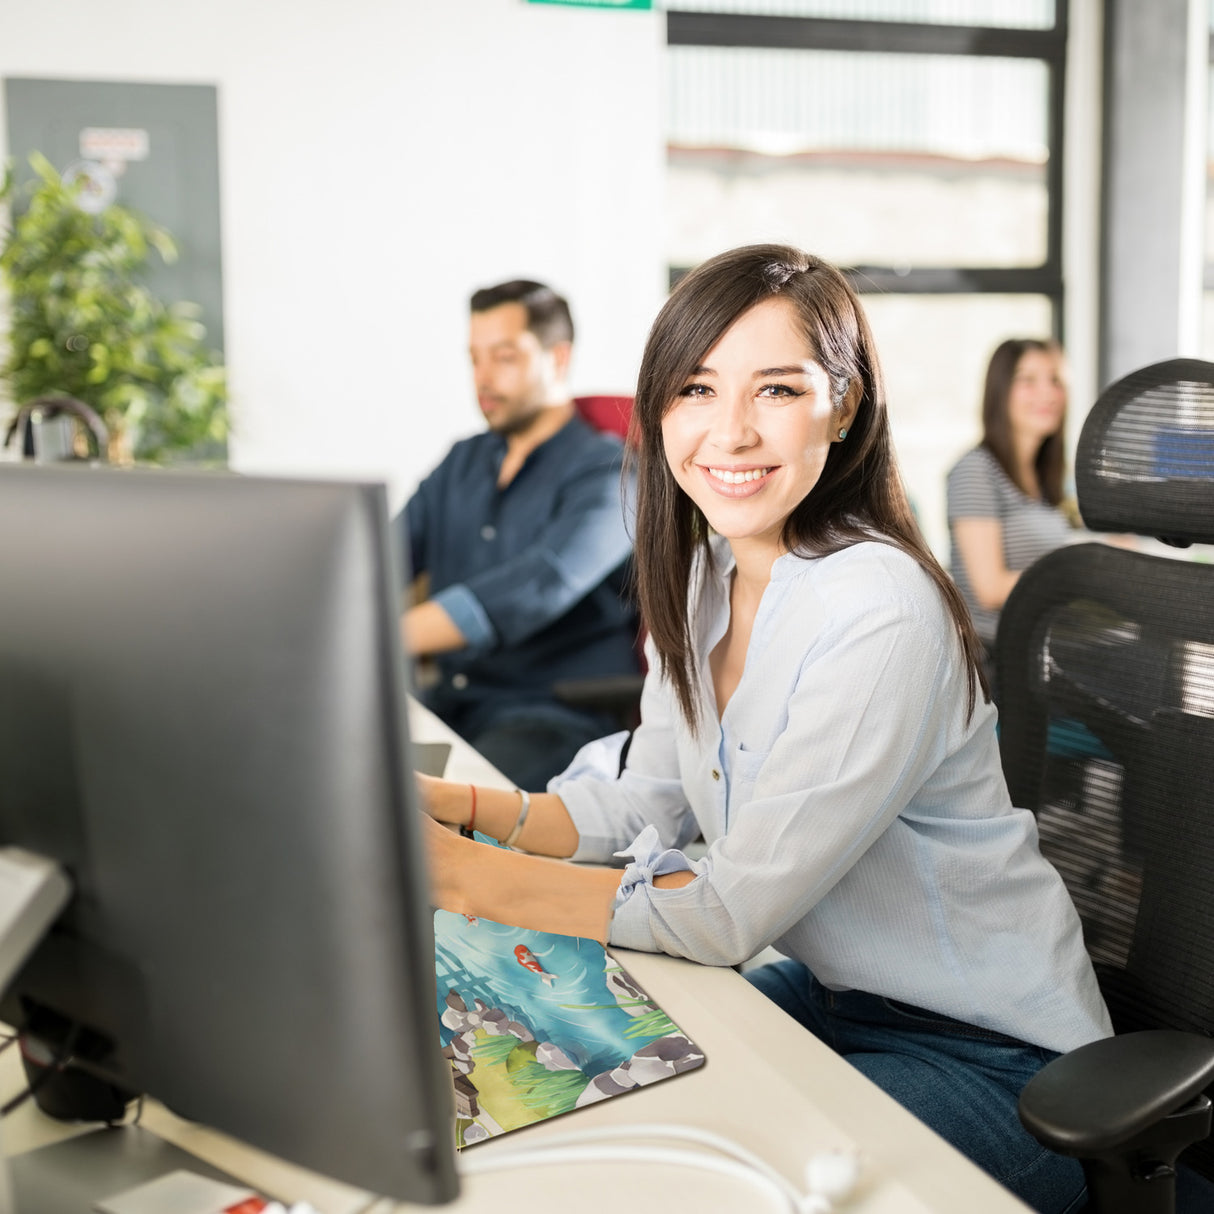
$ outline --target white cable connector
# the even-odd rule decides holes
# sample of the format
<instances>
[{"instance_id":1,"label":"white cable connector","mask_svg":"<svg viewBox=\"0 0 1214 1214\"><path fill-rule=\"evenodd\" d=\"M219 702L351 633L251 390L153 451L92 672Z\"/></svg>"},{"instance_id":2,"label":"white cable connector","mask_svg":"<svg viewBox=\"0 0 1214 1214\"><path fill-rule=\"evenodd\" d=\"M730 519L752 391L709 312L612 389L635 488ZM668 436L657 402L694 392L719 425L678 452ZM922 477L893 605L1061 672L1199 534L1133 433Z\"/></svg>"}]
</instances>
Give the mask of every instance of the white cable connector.
<instances>
[{"instance_id":1,"label":"white cable connector","mask_svg":"<svg viewBox=\"0 0 1214 1214\"><path fill-rule=\"evenodd\" d=\"M860 1176L859 1160L855 1154L838 1151L818 1153L807 1161L805 1172L807 1192L801 1192L761 1158L728 1138L696 1127L654 1124L642 1124L571 1132L547 1138L542 1144L470 1159L460 1154L460 1171L468 1176L518 1168L583 1163L657 1163L717 1172L773 1191L792 1214L830 1214L853 1193ZM682 1140L718 1153L649 1145L652 1139Z\"/></svg>"},{"instance_id":2,"label":"white cable connector","mask_svg":"<svg viewBox=\"0 0 1214 1214\"><path fill-rule=\"evenodd\" d=\"M826 1151L811 1156L805 1166L805 1182L808 1201L818 1201L818 1206L810 1205L806 1209L827 1214L834 1209L837 1203L844 1202L852 1195L860 1180L860 1164L858 1156L854 1152Z\"/></svg>"}]
</instances>

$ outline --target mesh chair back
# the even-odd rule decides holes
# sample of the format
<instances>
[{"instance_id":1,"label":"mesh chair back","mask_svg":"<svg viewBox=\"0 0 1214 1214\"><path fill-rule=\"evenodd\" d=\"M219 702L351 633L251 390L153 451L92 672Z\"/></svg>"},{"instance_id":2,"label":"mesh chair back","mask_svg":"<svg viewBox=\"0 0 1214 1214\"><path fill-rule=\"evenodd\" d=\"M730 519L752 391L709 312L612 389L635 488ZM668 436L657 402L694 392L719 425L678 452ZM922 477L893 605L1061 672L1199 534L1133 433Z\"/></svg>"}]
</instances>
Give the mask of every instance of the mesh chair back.
<instances>
[{"instance_id":1,"label":"mesh chair back","mask_svg":"<svg viewBox=\"0 0 1214 1214\"><path fill-rule=\"evenodd\" d=\"M997 649L1003 765L1014 803L1035 811L1044 852L1057 865L1080 911L1087 943L1118 1031L1164 1026L1214 1034L1214 565L1192 554L1170 557L1094 543L1059 549L1024 572L1001 615ZM1078 448L1076 479L1081 513L1090 527L1205 543L1214 541L1214 364L1174 359L1130 376L1107 389L1088 417ZM1195 1168L1214 1178L1214 1148L1208 1138L1184 1155Z\"/></svg>"},{"instance_id":2,"label":"mesh chair back","mask_svg":"<svg viewBox=\"0 0 1214 1214\"><path fill-rule=\"evenodd\" d=\"M1172 359L1133 372L1104 390L1086 420L1078 445L1075 474L1078 499L1084 522L1091 530L1152 535L1186 543L1209 542L1214 535L1214 364L1192 359Z\"/></svg>"}]
</instances>

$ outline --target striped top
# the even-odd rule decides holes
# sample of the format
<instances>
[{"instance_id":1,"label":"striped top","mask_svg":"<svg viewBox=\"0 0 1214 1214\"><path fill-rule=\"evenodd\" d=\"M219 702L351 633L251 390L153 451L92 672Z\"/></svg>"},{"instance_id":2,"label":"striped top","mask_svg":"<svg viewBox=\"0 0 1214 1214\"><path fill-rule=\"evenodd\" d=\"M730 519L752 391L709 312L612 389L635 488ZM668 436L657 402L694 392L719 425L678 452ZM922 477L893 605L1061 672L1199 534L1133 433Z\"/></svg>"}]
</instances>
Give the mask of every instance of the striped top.
<instances>
[{"instance_id":1,"label":"striped top","mask_svg":"<svg viewBox=\"0 0 1214 1214\"><path fill-rule=\"evenodd\" d=\"M1061 510L1044 502L1030 498L1010 479L991 452L981 445L965 454L950 471L947 480L947 510L950 534L950 572L970 610L978 635L989 647L994 645L1000 611L985 609L978 604L956 542L953 523L962 518L993 519L1001 524L1004 565L1009 571L1021 571L1056 548L1088 538L1085 532L1073 528Z\"/></svg>"}]
</instances>

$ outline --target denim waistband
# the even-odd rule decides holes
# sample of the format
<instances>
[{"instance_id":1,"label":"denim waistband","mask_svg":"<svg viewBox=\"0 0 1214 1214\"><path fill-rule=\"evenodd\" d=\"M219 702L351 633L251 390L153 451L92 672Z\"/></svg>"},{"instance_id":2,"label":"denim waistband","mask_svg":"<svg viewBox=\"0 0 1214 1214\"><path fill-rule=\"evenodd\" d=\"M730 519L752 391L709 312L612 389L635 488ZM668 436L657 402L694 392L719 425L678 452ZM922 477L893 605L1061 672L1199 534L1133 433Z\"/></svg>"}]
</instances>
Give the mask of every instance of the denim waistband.
<instances>
[{"instance_id":1,"label":"denim waistband","mask_svg":"<svg viewBox=\"0 0 1214 1214\"><path fill-rule=\"evenodd\" d=\"M818 984L820 1001L829 1014L855 1022L884 1025L902 1030L941 1034L1019 1047L1037 1048L1023 1040L930 1010L887 997L858 990L834 991Z\"/></svg>"}]
</instances>

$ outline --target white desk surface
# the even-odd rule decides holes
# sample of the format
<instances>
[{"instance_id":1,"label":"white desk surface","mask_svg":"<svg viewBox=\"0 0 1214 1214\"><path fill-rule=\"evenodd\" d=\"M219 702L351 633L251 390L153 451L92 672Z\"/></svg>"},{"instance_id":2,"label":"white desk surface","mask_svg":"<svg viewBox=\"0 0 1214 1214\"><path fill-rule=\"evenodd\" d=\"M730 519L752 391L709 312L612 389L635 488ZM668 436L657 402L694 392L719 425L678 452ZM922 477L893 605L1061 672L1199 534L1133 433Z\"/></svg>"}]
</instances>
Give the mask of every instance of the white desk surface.
<instances>
[{"instance_id":1,"label":"white desk surface","mask_svg":"<svg viewBox=\"0 0 1214 1214\"><path fill-rule=\"evenodd\" d=\"M838 1214L1024 1214L1024 1206L751 987L734 970L699 966L679 959L620 950L619 960L705 1052L707 1062L700 1069L468 1149L469 1162L525 1146L538 1146L555 1134L599 1126L647 1123L684 1124L726 1135L755 1153L801 1188L805 1159L826 1149L857 1150L862 1164L862 1184ZM530 1214L574 1208L583 1213L667 1214L672 1209L762 1212L779 1207L745 1185L715 1174L648 1164L611 1165L578 1163L506 1171L464 1178L460 1199L446 1208L454 1214ZM382 1200L306 1172L206 1128L182 1121L152 1101L141 1119L143 1126L282 1201L308 1201L322 1214L382 1214L424 1209ZM502 786L503 777L426 711L413 704L410 725L419 740L453 739L448 776ZM4 1152L10 1155L73 1133L43 1116L29 1101L4 1121ZM22 1081L15 1050L0 1055L0 1098L18 1091Z\"/></svg>"}]
</instances>

